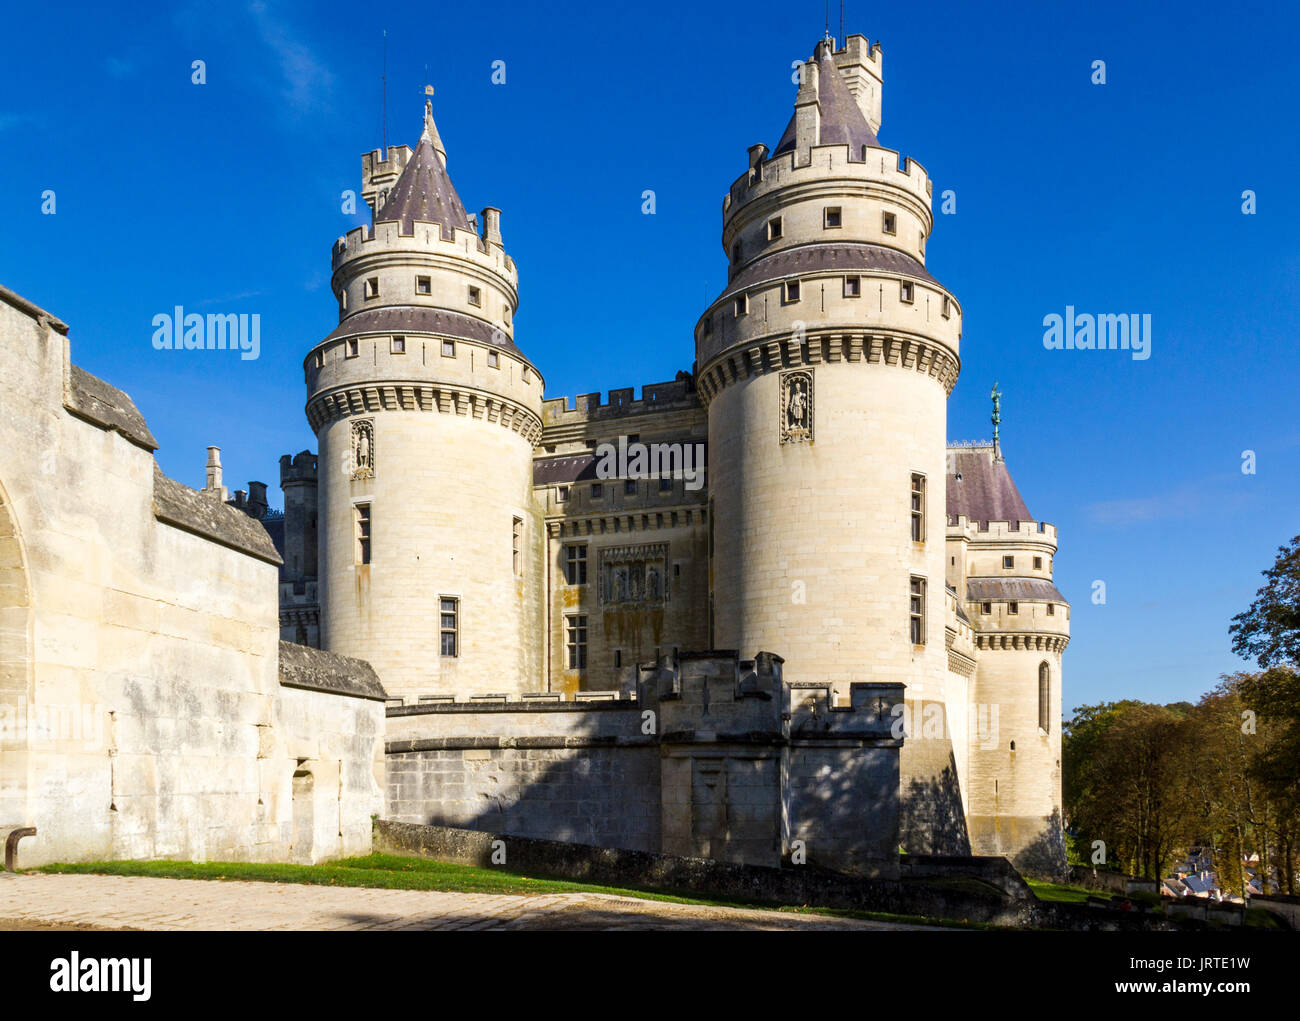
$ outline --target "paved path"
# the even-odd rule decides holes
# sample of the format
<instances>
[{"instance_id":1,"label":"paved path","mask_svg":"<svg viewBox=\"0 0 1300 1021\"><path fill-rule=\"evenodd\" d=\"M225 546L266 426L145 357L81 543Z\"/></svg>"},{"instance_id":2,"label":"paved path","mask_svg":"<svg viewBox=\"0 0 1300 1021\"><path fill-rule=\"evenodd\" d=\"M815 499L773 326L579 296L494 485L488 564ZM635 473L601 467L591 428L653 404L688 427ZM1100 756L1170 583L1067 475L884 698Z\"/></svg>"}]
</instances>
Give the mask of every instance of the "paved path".
<instances>
[{"instance_id":1,"label":"paved path","mask_svg":"<svg viewBox=\"0 0 1300 1021\"><path fill-rule=\"evenodd\" d=\"M332 887L238 881L212 881L88 875L0 874L0 928L82 928L91 926L115 929L178 930L431 930L625 929L824 930L852 929L897 930L925 927L758 910L687 905L589 893L509 895Z\"/></svg>"}]
</instances>

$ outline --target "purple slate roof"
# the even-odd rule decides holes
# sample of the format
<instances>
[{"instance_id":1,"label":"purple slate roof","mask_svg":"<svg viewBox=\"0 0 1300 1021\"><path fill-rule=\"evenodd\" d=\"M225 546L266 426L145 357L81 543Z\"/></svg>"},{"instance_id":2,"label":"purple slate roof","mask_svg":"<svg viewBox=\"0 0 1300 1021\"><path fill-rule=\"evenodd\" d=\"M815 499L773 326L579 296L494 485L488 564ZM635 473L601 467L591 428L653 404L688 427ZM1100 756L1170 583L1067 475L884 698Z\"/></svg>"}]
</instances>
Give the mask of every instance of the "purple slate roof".
<instances>
[{"instance_id":1,"label":"purple slate roof","mask_svg":"<svg viewBox=\"0 0 1300 1021\"><path fill-rule=\"evenodd\" d=\"M390 306L360 311L348 316L326 337L324 342L371 333L426 333L479 342L499 349L521 358L525 357L504 332L477 318L444 309L421 306Z\"/></svg>"},{"instance_id":2,"label":"purple slate roof","mask_svg":"<svg viewBox=\"0 0 1300 1021\"><path fill-rule=\"evenodd\" d=\"M398 221L400 234L413 234L416 220L440 224L442 237L450 241L455 226L473 232L474 228L441 160L426 133L421 138L415 151L389 195L385 204L374 217L374 222Z\"/></svg>"},{"instance_id":3,"label":"purple slate roof","mask_svg":"<svg viewBox=\"0 0 1300 1021\"><path fill-rule=\"evenodd\" d=\"M596 469L596 458L594 454L593 453L534 460L533 479L534 485L565 484L588 480L597 480Z\"/></svg>"},{"instance_id":4,"label":"purple slate roof","mask_svg":"<svg viewBox=\"0 0 1300 1021\"><path fill-rule=\"evenodd\" d=\"M828 46L819 44L817 62L819 71L818 90L818 104L820 115L820 144L848 144L850 148L850 159L862 160L862 146L879 147L877 139L835 65ZM773 154L774 156L795 149L797 112L791 118Z\"/></svg>"},{"instance_id":5,"label":"purple slate roof","mask_svg":"<svg viewBox=\"0 0 1300 1021\"><path fill-rule=\"evenodd\" d=\"M1003 461L995 459L992 445L985 447L949 449L950 463L946 490L948 519L953 522L964 514L970 521L984 524L990 521L1034 521Z\"/></svg>"},{"instance_id":6,"label":"purple slate roof","mask_svg":"<svg viewBox=\"0 0 1300 1021\"><path fill-rule=\"evenodd\" d=\"M778 279L803 273L882 270L937 284L934 279L919 262L902 252L881 246L862 243L821 243L778 251L754 260L734 276L721 298Z\"/></svg>"},{"instance_id":7,"label":"purple slate roof","mask_svg":"<svg viewBox=\"0 0 1300 1021\"><path fill-rule=\"evenodd\" d=\"M966 600L975 602L1012 600L1029 602L1039 601L1065 604L1066 600L1052 582L1046 579L1001 577L972 577L967 580Z\"/></svg>"}]
</instances>

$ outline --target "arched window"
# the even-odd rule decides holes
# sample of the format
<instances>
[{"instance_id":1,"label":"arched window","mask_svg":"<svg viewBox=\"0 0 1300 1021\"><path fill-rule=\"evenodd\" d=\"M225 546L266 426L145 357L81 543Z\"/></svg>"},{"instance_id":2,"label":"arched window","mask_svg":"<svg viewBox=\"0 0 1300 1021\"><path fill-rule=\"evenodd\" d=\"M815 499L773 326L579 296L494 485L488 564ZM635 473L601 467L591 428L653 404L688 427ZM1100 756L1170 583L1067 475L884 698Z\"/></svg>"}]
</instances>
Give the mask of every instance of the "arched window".
<instances>
[{"instance_id":1,"label":"arched window","mask_svg":"<svg viewBox=\"0 0 1300 1021\"><path fill-rule=\"evenodd\" d=\"M1038 696L1038 709L1039 727L1045 733L1050 733L1051 696L1050 691L1050 668L1047 662L1041 662L1039 669Z\"/></svg>"}]
</instances>

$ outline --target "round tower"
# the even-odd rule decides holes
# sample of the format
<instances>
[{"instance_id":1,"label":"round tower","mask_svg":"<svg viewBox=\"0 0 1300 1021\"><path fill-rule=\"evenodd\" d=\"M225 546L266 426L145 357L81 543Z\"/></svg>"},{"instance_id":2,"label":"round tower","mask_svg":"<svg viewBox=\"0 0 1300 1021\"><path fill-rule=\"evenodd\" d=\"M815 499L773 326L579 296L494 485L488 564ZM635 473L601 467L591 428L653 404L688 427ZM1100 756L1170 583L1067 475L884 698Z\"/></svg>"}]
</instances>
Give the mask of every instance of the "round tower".
<instances>
[{"instance_id":1,"label":"round tower","mask_svg":"<svg viewBox=\"0 0 1300 1021\"><path fill-rule=\"evenodd\" d=\"M537 635L542 634L541 525L532 497L532 451L541 430L542 376L512 341L518 299L516 266L502 245L499 209L483 209L480 223L467 213L448 175L446 152L426 102L424 130L414 151L402 146L363 156L363 194L373 210L372 226L353 229L334 246L332 288L339 303L339 326L306 355L307 415L319 441L319 582L322 648L369 660L392 696L507 694L536 689L541 670Z\"/></svg>"},{"instance_id":2,"label":"round tower","mask_svg":"<svg viewBox=\"0 0 1300 1021\"><path fill-rule=\"evenodd\" d=\"M875 131L879 124L882 51L861 36L849 36L842 50L823 40L803 68L793 116L774 152L752 146L748 168L724 199L723 246L730 259L729 283L695 327L699 390L708 407L710 488L713 526L712 609L714 647L779 652L793 681L831 683L844 694L850 681L936 682L946 675L944 494L947 398L958 376L961 310L956 300L925 268L925 244L933 227L930 180L922 167L879 145Z\"/></svg>"}]
</instances>

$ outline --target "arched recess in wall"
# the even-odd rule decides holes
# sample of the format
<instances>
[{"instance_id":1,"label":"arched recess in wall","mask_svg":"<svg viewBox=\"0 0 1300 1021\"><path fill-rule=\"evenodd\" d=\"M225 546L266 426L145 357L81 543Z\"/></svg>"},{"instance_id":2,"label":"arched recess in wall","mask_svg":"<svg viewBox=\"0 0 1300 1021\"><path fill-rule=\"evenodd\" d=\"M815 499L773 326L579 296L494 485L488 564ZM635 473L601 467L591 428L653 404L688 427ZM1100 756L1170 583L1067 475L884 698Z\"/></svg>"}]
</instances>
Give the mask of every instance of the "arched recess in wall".
<instances>
[{"instance_id":1,"label":"arched recess in wall","mask_svg":"<svg viewBox=\"0 0 1300 1021\"><path fill-rule=\"evenodd\" d=\"M27 560L21 534L7 490L0 480L0 823L30 823L27 801L30 786L29 779L27 717L32 695L31 636L32 632L30 587Z\"/></svg>"},{"instance_id":2,"label":"arched recess in wall","mask_svg":"<svg viewBox=\"0 0 1300 1021\"><path fill-rule=\"evenodd\" d=\"M1044 660L1039 666L1038 693L1038 716L1039 728L1045 733L1050 733L1051 696L1050 675L1050 665Z\"/></svg>"}]
</instances>

